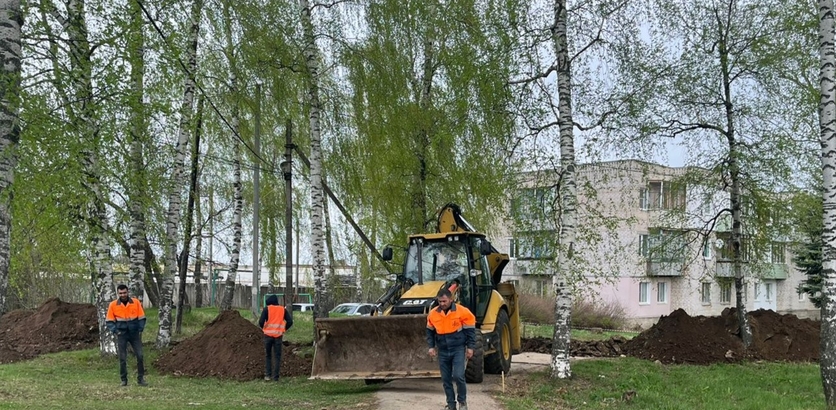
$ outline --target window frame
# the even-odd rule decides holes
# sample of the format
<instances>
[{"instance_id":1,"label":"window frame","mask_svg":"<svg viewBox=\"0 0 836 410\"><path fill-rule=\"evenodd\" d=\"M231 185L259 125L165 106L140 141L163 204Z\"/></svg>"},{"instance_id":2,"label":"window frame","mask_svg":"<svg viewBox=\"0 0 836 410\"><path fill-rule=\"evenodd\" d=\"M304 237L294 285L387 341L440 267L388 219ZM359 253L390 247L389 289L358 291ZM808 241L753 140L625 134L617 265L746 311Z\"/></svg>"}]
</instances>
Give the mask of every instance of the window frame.
<instances>
[{"instance_id":1,"label":"window frame","mask_svg":"<svg viewBox=\"0 0 836 410\"><path fill-rule=\"evenodd\" d=\"M639 305L650 305L650 293L651 283L646 281L640 281L639 284Z\"/></svg>"},{"instance_id":2,"label":"window frame","mask_svg":"<svg viewBox=\"0 0 836 410\"><path fill-rule=\"evenodd\" d=\"M657 304L668 304L668 282L657 282Z\"/></svg>"},{"instance_id":3,"label":"window frame","mask_svg":"<svg viewBox=\"0 0 836 410\"><path fill-rule=\"evenodd\" d=\"M730 305L732 300L731 294L732 284L729 282L722 282L719 284L720 290L720 304L726 305Z\"/></svg>"},{"instance_id":4,"label":"window frame","mask_svg":"<svg viewBox=\"0 0 836 410\"><path fill-rule=\"evenodd\" d=\"M711 282L701 282L700 291L700 300L702 305L711 305Z\"/></svg>"}]
</instances>

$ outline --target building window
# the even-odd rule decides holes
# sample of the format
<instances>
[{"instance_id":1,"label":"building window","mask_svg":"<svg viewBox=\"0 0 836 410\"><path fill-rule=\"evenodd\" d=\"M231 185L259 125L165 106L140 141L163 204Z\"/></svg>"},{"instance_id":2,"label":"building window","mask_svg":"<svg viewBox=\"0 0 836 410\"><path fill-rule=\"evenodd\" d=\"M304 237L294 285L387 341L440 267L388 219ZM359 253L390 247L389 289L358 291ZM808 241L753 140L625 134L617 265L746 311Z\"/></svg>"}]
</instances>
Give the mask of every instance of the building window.
<instances>
[{"instance_id":1,"label":"building window","mask_svg":"<svg viewBox=\"0 0 836 410\"><path fill-rule=\"evenodd\" d=\"M761 284L759 283L755 283L754 286L754 300L759 301L761 300Z\"/></svg>"},{"instance_id":2,"label":"building window","mask_svg":"<svg viewBox=\"0 0 836 410\"><path fill-rule=\"evenodd\" d=\"M786 263L785 258L785 243L771 243L771 263L776 264L782 264Z\"/></svg>"},{"instance_id":3,"label":"building window","mask_svg":"<svg viewBox=\"0 0 836 410\"><path fill-rule=\"evenodd\" d=\"M509 242L509 257L513 259L516 258L517 254L516 249L516 239L510 239Z\"/></svg>"},{"instance_id":4,"label":"building window","mask_svg":"<svg viewBox=\"0 0 836 410\"><path fill-rule=\"evenodd\" d=\"M708 260L712 258L711 245L709 238L706 237L703 242L703 246L702 253L703 258Z\"/></svg>"},{"instance_id":5,"label":"building window","mask_svg":"<svg viewBox=\"0 0 836 410\"><path fill-rule=\"evenodd\" d=\"M802 291L804 285L806 282L802 280L796 288L798 291L798 301L802 302L805 301L806 297L806 292Z\"/></svg>"},{"instance_id":6,"label":"building window","mask_svg":"<svg viewBox=\"0 0 836 410\"><path fill-rule=\"evenodd\" d=\"M659 209L674 210L685 210L685 187L681 185L677 185L669 181L650 181L646 187L641 189L640 194L640 210L654 210Z\"/></svg>"},{"instance_id":7,"label":"building window","mask_svg":"<svg viewBox=\"0 0 836 410\"><path fill-rule=\"evenodd\" d=\"M668 302L667 298L668 300L667 291L667 282L660 282L658 283L657 284L657 303L663 304Z\"/></svg>"},{"instance_id":8,"label":"building window","mask_svg":"<svg viewBox=\"0 0 836 410\"><path fill-rule=\"evenodd\" d=\"M764 284L765 294L765 300L768 301L772 301L773 299L773 284L771 283L766 283Z\"/></svg>"},{"instance_id":9,"label":"building window","mask_svg":"<svg viewBox=\"0 0 836 410\"><path fill-rule=\"evenodd\" d=\"M649 282L640 282L639 291L639 303L642 304L649 304L650 284Z\"/></svg>"},{"instance_id":10,"label":"building window","mask_svg":"<svg viewBox=\"0 0 836 410\"><path fill-rule=\"evenodd\" d=\"M681 262L687 251L687 243L685 233L681 231L656 229L647 234L641 234L639 237L639 253L653 262Z\"/></svg>"},{"instance_id":11,"label":"building window","mask_svg":"<svg viewBox=\"0 0 836 410\"><path fill-rule=\"evenodd\" d=\"M554 205L557 195L557 186L549 187L524 188L519 191L519 195L512 200L512 213L519 221L532 224L543 223L548 220L553 213Z\"/></svg>"},{"instance_id":12,"label":"building window","mask_svg":"<svg viewBox=\"0 0 836 410\"><path fill-rule=\"evenodd\" d=\"M554 258L554 247L552 244L556 234L554 230L543 230L545 231L518 232L515 238L511 240L513 253L510 256L520 259L532 259L541 260Z\"/></svg>"},{"instance_id":13,"label":"building window","mask_svg":"<svg viewBox=\"0 0 836 410\"><path fill-rule=\"evenodd\" d=\"M711 302L711 293L710 295L711 286L710 282L702 282L701 285L701 303L705 305L710 304Z\"/></svg>"},{"instance_id":14,"label":"building window","mask_svg":"<svg viewBox=\"0 0 836 410\"><path fill-rule=\"evenodd\" d=\"M535 294L541 296L546 296L546 295L549 290L549 286L550 282L545 280L536 280L535 283Z\"/></svg>"},{"instance_id":15,"label":"building window","mask_svg":"<svg viewBox=\"0 0 836 410\"><path fill-rule=\"evenodd\" d=\"M720 304L731 304L731 287L732 287L730 282L721 282L720 285Z\"/></svg>"}]
</instances>

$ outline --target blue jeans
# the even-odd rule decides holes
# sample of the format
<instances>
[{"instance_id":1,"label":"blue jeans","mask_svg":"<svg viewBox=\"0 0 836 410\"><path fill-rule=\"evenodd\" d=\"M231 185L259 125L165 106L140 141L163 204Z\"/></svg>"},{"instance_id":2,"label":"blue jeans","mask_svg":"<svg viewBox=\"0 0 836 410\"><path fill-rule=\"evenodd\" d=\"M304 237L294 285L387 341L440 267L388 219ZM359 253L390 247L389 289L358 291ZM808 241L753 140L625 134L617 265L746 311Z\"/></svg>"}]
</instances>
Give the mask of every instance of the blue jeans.
<instances>
[{"instance_id":1,"label":"blue jeans","mask_svg":"<svg viewBox=\"0 0 836 410\"><path fill-rule=\"evenodd\" d=\"M439 349L438 356L443 385L444 390L446 397L447 405L452 409L456 409L456 400L460 403L466 403L465 361L465 347L463 346L459 349L451 350L445 349L443 350ZM454 381L456 385L456 392L454 392L453 385Z\"/></svg>"},{"instance_id":2,"label":"blue jeans","mask_svg":"<svg viewBox=\"0 0 836 410\"><path fill-rule=\"evenodd\" d=\"M264 335L263 339L265 348L265 376L270 377L274 380L279 380L281 363L282 349L282 337L276 338ZM273 366L273 357L275 360L275 366Z\"/></svg>"},{"instance_id":3,"label":"blue jeans","mask_svg":"<svg viewBox=\"0 0 836 410\"><path fill-rule=\"evenodd\" d=\"M137 364L138 380L142 380L145 374L143 350L141 340L141 333L137 332L119 331L117 338L117 350L120 367L120 376L122 381L126 382L128 374L127 371L127 347L129 343L131 345L137 360Z\"/></svg>"}]
</instances>

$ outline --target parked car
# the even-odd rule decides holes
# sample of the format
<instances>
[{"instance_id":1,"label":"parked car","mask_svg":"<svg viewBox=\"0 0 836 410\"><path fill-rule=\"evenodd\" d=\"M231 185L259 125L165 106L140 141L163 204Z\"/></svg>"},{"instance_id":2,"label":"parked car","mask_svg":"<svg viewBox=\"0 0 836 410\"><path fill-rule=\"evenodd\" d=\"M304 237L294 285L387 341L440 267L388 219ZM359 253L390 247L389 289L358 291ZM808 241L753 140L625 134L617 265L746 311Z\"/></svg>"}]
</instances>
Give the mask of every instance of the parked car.
<instances>
[{"instance_id":1,"label":"parked car","mask_svg":"<svg viewBox=\"0 0 836 410\"><path fill-rule=\"evenodd\" d=\"M308 312L313 310L314 306L314 304L310 303L294 303L292 306L292 311L297 312Z\"/></svg>"},{"instance_id":2,"label":"parked car","mask_svg":"<svg viewBox=\"0 0 836 410\"><path fill-rule=\"evenodd\" d=\"M342 315L365 316L369 315L375 310L375 305L368 303L344 303L337 306L331 310L331 313L344 314Z\"/></svg>"}]
</instances>

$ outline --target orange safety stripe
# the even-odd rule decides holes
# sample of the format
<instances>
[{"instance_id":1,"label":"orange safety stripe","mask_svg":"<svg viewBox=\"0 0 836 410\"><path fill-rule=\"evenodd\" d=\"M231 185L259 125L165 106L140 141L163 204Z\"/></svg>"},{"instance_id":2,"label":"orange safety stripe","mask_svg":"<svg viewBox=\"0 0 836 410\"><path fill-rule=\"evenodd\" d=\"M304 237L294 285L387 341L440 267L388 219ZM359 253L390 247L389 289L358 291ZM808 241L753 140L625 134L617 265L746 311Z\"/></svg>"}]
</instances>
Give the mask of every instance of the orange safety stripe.
<instances>
[{"instance_id":1,"label":"orange safety stripe","mask_svg":"<svg viewBox=\"0 0 836 410\"><path fill-rule=\"evenodd\" d=\"M268 305L268 317L263 328L263 333L268 336L277 338L282 336L286 329L285 312L285 308L282 306L272 305Z\"/></svg>"},{"instance_id":2,"label":"orange safety stripe","mask_svg":"<svg viewBox=\"0 0 836 410\"><path fill-rule=\"evenodd\" d=\"M441 335L459 332L466 328L475 328L476 321L475 317L469 309L460 305L455 305L446 313L439 308L433 309L430 312L427 319L427 328L431 330L435 330L437 334Z\"/></svg>"},{"instance_id":3,"label":"orange safety stripe","mask_svg":"<svg viewBox=\"0 0 836 410\"><path fill-rule=\"evenodd\" d=\"M107 314L107 321L127 321L145 319L144 310L140 301L136 298L131 298L129 302L125 304L122 303L117 299L111 302Z\"/></svg>"}]
</instances>

